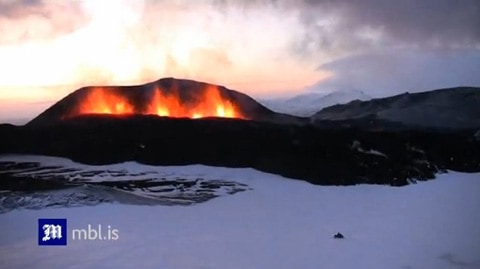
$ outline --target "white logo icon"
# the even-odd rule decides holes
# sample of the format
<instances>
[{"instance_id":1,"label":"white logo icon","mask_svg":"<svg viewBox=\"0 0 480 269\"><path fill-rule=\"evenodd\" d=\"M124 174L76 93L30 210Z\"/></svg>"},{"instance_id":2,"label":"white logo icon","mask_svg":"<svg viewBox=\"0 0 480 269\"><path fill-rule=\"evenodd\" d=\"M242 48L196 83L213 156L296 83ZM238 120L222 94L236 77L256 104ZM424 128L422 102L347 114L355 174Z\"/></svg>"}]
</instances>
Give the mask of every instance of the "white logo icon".
<instances>
[{"instance_id":1,"label":"white logo icon","mask_svg":"<svg viewBox=\"0 0 480 269\"><path fill-rule=\"evenodd\" d=\"M44 232L44 236L42 239L42 241L48 241L52 239L61 239L62 237L62 226L58 225L49 224L45 224L42 228Z\"/></svg>"}]
</instances>

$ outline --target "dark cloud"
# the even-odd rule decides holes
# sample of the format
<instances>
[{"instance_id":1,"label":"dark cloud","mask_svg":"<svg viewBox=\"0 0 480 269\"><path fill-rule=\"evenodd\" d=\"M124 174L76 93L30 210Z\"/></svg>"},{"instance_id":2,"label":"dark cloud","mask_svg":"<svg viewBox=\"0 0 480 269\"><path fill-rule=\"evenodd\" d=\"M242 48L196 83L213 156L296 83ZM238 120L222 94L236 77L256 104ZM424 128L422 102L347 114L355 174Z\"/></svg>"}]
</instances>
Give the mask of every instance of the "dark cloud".
<instances>
[{"instance_id":1,"label":"dark cloud","mask_svg":"<svg viewBox=\"0 0 480 269\"><path fill-rule=\"evenodd\" d=\"M329 59L367 52L373 49L393 47L397 48L414 47L431 48L480 47L480 1L476 0L338 0L257 0L246 1L225 0L213 0L209 2L225 13L230 9L236 9L245 12L258 9L284 16L288 14L296 14L302 25L301 33L293 39L291 47L294 53L305 58L313 57L332 56Z\"/></svg>"},{"instance_id":2,"label":"dark cloud","mask_svg":"<svg viewBox=\"0 0 480 269\"><path fill-rule=\"evenodd\" d=\"M42 14L42 8L47 4L42 0L20 0L16 1L12 0L0 0L0 17L15 18L23 16L28 14L32 12Z\"/></svg>"},{"instance_id":3,"label":"dark cloud","mask_svg":"<svg viewBox=\"0 0 480 269\"><path fill-rule=\"evenodd\" d=\"M297 51L301 50L303 44L315 45L317 49L349 49L354 51L376 45L393 46L441 47L476 46L480 45L480 1L476 0L419 0L355 0L333 1L323 0L317 1L305 0L304 4L299 7L301 11L301 19L307 30L305 37L297 43ZM374 30L381 34L381 40L370 40L361 37L360 32L366 29ZM319 26L318 22L324 16L330 16L335 18L336 22L331 25L332 29L325 32L325 27ZM311 48L306 47L304 52L310 52Z\"/></svg>"},{"instance_id":4,"label":"dark cloud","mask_svg":"<svg viewBox=\"0 0 480 269\"><path fill-rule=\"evenodd\" d=\"M480 50L470 49L442 50L444 49L431 50L420 49L416 50L388 50L349 57L322 65L320 69L334 72L334 77L319 82L309 89L315 91L363 91L374 97L381 97L407 91L412 92L429 90L448 87L465 86L480 86Z\"/></svg>"},{"instance_id":5,"label":"dark cloud","mask_svg":"<svg viewBox=\"0 0 480 269\"><path fill-rule=\"evenodd\" d=\"M413 0L392 1L370 0L363 0L361 1L352 1L346 10L344 15L348 22L347 25L353 27L356 25L369 25L383 27L387 35L395 39L414 43L421 42L443 42L453 44L457 43L466 44L478 43L480 40L480 1L476 0L425 0L421 1Z\"/></svg>"},{"instance_id":6,"label":"dark cloud","mask_svg":"<svg viewBox=\"0 0 480 269\"><path fill-rule=\"evenodd\" d=\"M421 1L411 0L396 1L392 0L353 0L349 1L306 1L301 15L302 21L308 31L302 40L296 42L294 48L297 54L305 56L313 56L320 52L334 54L333 61L326 63L320 59L320 70L333 72L334 76L328 80L319 82L311 88L319 91L352 90L362 90L373 96L386 96L407 91L417 91L459 86L480 86L479 72L480 68L480 1L476 0L425 0ZM317 25L320 11L337 19L331 29L324 29ZM360 35L366 29L378 34L374 39Z\"/></svg>"}]
</instances>

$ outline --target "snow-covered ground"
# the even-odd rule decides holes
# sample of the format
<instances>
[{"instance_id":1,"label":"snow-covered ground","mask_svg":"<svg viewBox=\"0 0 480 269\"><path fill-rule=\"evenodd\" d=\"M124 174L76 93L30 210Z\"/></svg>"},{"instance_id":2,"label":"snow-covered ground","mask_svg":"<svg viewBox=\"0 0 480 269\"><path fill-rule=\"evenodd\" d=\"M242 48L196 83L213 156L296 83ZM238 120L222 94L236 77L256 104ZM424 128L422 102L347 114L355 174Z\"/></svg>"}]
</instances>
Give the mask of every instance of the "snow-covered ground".
<instances>
[{"instance_id":1,"label":"snow-covered ground","mask_svg":"<svg viewBox=\"0 0 480 269\"><path fill-rule=\"evenodd\" d=\"M220 168L197 165L178 167L155 167L129 163L122 168L138 172L143 170L188 176L201 175L206 178L223 178L248 185L252 189L188 206L145 206L114 203L80 207L33 210L19 209L0 214L0 268L216 268L286 268L338 268L392 268L405 269L480 268L480 174L451 173L438 175L438 179L402 187L362 185L344 187L318 186L249 169ZM119 230L119 239L115 241L75 241L69 237L67 246L37 246L37 218L68 218L68 228L86 228L88 224L108 226ZM333 239L333 233L343 233L346 239Z\"/></svg>"},{"instance_id":2,"label":"snow-covered ground","mask_svg":"<svg viewBox=\"0 0 480 269\"><path fill-rule=\"evenodd\" d=\"M143 165L133 162L127 162L109 165L91 166L73 162L67 159L53 157L25 155L2 155L0 161L0 214L15 209L39 209L55 207L70 207L108 203L164 205L188 205L207 201L221 196L234 194L238 192L249 190L248 185L228 179L228 174L221 177L214 177L197 172L195 166L188 167L187 173L180 172L178 167L159 167Z\"/></svg>"}]
</instances>

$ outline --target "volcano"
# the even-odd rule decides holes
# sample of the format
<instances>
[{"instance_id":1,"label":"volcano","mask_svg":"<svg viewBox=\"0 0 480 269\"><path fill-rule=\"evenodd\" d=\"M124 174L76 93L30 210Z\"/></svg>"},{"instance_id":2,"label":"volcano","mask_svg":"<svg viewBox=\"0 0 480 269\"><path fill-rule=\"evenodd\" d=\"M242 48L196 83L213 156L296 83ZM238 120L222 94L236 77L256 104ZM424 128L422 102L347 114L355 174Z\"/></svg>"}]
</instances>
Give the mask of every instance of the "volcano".
<instances>
[{"instance_id":1,"label":"volcano","mask_svg":"<svg viewBox=\"0 0 480 269\"><path fill-rule=\"evenodd\" d=\"M49 125L82 116L95 114L121 116L126 115L153 115L172 118L189 118L193 119L214 117L219 118L230 118L242 120L267 121L277 123L303 123L306 119L274 112L260 104L245 94L216 85L190 80L170 78L164 78L154 82L133 86L91 86L78 89L58 102L27 124L31 126L42 125Z\"/></svg>"}]
</instances>

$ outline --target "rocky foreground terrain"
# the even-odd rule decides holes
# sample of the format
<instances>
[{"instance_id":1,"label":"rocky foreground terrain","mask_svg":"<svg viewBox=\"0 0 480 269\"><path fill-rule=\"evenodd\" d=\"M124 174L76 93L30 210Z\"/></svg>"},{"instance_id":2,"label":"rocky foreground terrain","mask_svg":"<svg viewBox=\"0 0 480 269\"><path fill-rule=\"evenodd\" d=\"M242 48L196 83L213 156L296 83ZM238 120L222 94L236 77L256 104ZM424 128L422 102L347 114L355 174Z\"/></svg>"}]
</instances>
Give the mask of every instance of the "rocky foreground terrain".
<instances>
[{"instance_id":1,"label":"rocky foreground terrain","mask_svg":"<svg viewBox=\"0 0 480 269\"><path fill-rule=\"evenodd\" d=\"M91 115L79 117L50 126L41 127L1 125L0 153L33 154L66 157L78 162L89 164L108 164L129 161L155 165L175 165L198 164L232 167L249 167L268 172L323 185L346 185L362 183L385 184L399 186L420 180L434 179L436 173L452 170L467 172L480 171L480 141L475 135L475 130L466 130L451 132L432 130L376 131L349 128L317 128L311 125L300 126L231 119L174 119L151 116L109 116Z\"/></svg>"}]
</instances>

